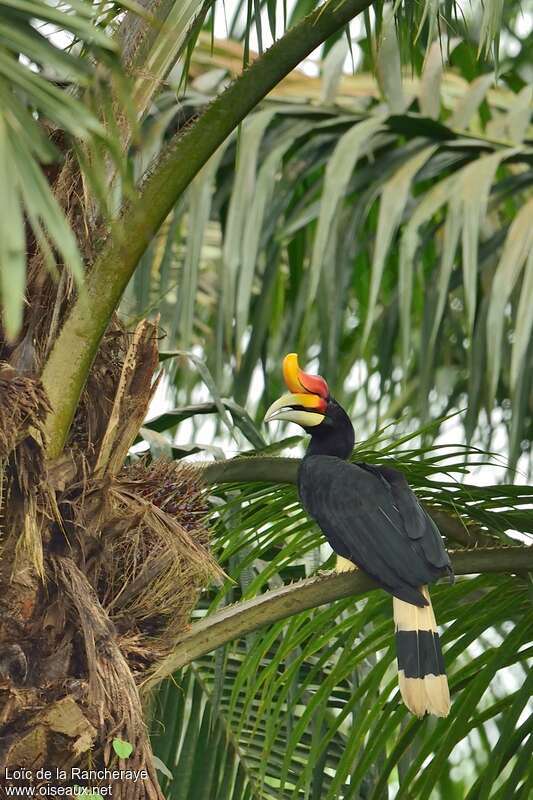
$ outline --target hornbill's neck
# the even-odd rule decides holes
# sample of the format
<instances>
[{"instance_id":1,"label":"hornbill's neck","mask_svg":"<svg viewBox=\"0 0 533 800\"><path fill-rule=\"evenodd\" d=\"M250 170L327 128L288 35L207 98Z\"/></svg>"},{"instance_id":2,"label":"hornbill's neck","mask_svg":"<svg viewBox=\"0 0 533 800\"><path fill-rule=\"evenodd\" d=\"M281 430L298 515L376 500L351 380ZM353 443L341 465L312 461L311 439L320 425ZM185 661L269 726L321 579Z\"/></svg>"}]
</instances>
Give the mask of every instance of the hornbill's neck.
<instances>
[{"instance_id":1,"label":"hornbill's neck","mask_svg":"<svg viewBox=\"0 0 533 800\"><path fill-rule=\"evenodd\" d=\"M311 436L311 441L307 449L305 458L316 455L322 455L335 456L342 459L348 459L352 452L355 439L354 430L350 419L342 407L335 400L329 399L325 420L319 426L307 429Z\"/></svg>"}]
</instances>

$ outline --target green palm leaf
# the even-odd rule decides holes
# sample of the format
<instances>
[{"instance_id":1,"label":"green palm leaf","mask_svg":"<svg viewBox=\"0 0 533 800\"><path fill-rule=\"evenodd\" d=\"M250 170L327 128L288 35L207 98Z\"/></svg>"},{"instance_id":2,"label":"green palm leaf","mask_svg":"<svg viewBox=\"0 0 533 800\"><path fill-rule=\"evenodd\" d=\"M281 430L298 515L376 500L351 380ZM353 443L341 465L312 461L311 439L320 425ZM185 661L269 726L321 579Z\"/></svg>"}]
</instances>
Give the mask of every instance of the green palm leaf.
<instances>
[{"instance_id":1,"label":"green palm leaf","mask_svg":"<svg viewBox=\"0 0 533 800\"><path fill-rule=\"evenodd\" d=\"M23 313L26 278L26 242L25 219L29 222L47 265L54 269L54 250L80 283L82 275L82 265L74 235L59 204L41 170L42 165L51 163L60 154L45 133L44 124L78 140L78 144L97 142L112 146L101 119L81 98L80 91L90 93L97 81L93 58L98 57L104 70L111 74L118 69L117 46L100 26L100 9L88 0L83 0L66 6L62 3L38 3L31 0L3 0L0 4L0 128L4 182L5 213L1 214L4 233L0 265L4 329L8 338L13 339L19 331ZM41 31L51 25L60 27L65 42L59 46ZM60 83L73 84L79 92L66 91ZM71 44L77 41L77 51Z\"/></svg>"},{"instance_id":2,"label":"green palm leaf","mask_svg":"<svg viewBox=\"0 0 533 800\"><path fill-rule=\"evenodd\" d=\"M471 86L454 72L440 71L440 124L420 115L427 99L429 77L425 70L420 79L404 75L404 88L412 103L404 114L392 114L377 104L378 86L366 76L344 77L338 88L337 107L320 103L312 79L298 78L258 111L255 129L252 120L243 128L241 156L232 142L213 174L215 192L199 258L194 307L190 285L187 290L187 337L204 347L208 364L225 392L235 391L239 402L245 403L256 367L272 394L276 389L276 365L288 349L311 354L321 345L319 369L327 374L337 397L355 413L353 363L362 356L366 375L358 391L366 394L367 409L361 423L364 436L401 407L403 394L409 398L407 408L421 420L428 417L430 391L435 393L438 412L469 405L465 435L490 448L491 428L482 422L494 404L513 399L513 468L520 453L520 440L529 440L531 434L527 398L530 371L526 369L531 333L527 308L528 269L523 270L524 258L511 269L514 277L503 292L497 288L505 275L492 280L496 262L516 239L508 225L531 196L531 153L527 142L517 142L527 128L527 92L496 88L488 73ZM178 246L186 252L201 234L196 227L178 233ZM374 368L380 383L378 407L367 389ZM226 68L223 44L218 43L211 65ZM253 397L258 416L269 401L264 393ZM222 354L229 346L238 356L231 366ZM179 403L187 403L194 385L189 382L187 391L179 395ZM180 258L170 269L179 285ZM205 57L201 38L198 45L198 67ZM213 287L223 287L222 296L214 303ZM247 129L259 131L249 148ZM509 317L500 310L508 300L513 307ZM418 397L411 387L422 376ZM480 323L489 308L490 322ZM488 104L490 118L483 130ZM459 50L453 41L451 58ZM216 253L224 265L220 273Z\"/></svg>"},{"instance_id":3,"label":"green palm leaf","mask_svg":"<svg viewBox=\"0 0 533 800\"><path fill-rule=\"evenodd\" d=\"M516 723L524 720L530 695L531 621L528 579L523 577L490 574L458 579L453 587L441 585L431 588L436 617L444 629L442 638L453 700L452 712L448 720L415 720L400 702L395 671L390 597L375 591L359 599L347 598L282 619L225 645L224 655L206 654L174 676L181 694L192 681L202 689L206 710L217 696L216 714L226 736L204 740L201 725L188 716L187 731L194 730L198 749L208 748L215 765L233 764L234 775L243 773L242 782L252 798L383 798L391 785L399 797L461 796L488 797L487 791L510 792L512 779L520 790L525 786L524 750L528 750L529 723L517 728ZM321 534L300 510L293 487L246 483L246 459L238 459L228 486L211 489L227 503L216 507L219 558L235 582L221 588L201 616L226 613L228 603L261 596L267 589L305 575L305 553L320 545ZM530 529L531 488L518 486L476 487L437 478L447 448L421 449L408 448L417 431L396 445L390 430L359 446L355 459L399 465L422 500L481 524L485 535L512 528L525 532ZM217 766L210 776L212 797L239 797L237 785L228 783L226 773ZM154 733L154 747L170 769L187 769L185 748L158 750L161 737ZM460 768L456 754L466 747L476 748L477 769ZM450 472L464 467L466 454L460 446L445 469ZM458 765L442 790L442 774L452 763ZM215 482L224 468L215 466L206 473ZM179 790L175 775L168 785L169 797ZM275 460L269 459L267 470L275 480ZM478 747L479 736L492 744L487 748ZM154 731L161 718L155 710Z\"/></svg>"}]
</instances>

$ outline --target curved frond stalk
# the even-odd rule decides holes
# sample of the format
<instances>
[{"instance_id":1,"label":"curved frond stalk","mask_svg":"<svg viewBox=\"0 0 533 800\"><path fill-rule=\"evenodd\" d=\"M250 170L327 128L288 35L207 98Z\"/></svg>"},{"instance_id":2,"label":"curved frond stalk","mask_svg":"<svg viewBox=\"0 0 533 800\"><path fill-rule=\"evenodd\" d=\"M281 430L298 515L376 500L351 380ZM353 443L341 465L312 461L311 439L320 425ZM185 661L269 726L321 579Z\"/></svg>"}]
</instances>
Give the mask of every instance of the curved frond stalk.
<instances>
[{"instance_id":1,"label":"curved frond stalk","mask_svg":"<svg viewBox=\"0 0 533 800\"><path fill-rule=\"evenodd\" d=\"M364 574L345 572L307 579L263 594L238 604L226 607L192 626L190 631L181 636L173 653L165 659L144 686L148 690L180 668L223 644L243 636L264 626L311 608L354 595L362 594L375 587L375 583ZM533 569L533 548L519 547L495 548L455 552L451 554L455 574L523 572Z\"/></svg>"},{"instance_id":2,"label":"curved frond stalk","mask_svg":"<svg viewBox=\"0 0 533 800\"><path fill-rule=\"evenodd\" d=\"M61 452L71 424L77 404L97 349L109 321L140 258L179 197L209 158L258 102L289 72L329 36L370 5L369 0L346 0L340 4L332 0L326 5L313 12L290 30L218 97L211 104L195 123L183 133L176 136L145 183L139 196L127 207L113 229L87 280L85 296L78 299L59 334L43 372L42 379L54 410L48 419L49 455L53 458Z\"/></svg>"},{"instance_id":3,"label":"curved frond stalk","mask_svg":"<svg viewBox=\"0 0 533 800\"><path fill-rule=\"evenodd\" d=\"M204 481L211 484L249 482L296 484L300 460L293 458L259 456L238 458L208 464L203 468L202 475ZM465 546L470 546L475 542L479 545L493 545L495 541L490 535L491 531L485 531L478 525L469 520L467 526L461 518L431 504L425 503L425 509L445 536ZM502 535L494 532L494 536Z\"/></svg>"}]
</instances>

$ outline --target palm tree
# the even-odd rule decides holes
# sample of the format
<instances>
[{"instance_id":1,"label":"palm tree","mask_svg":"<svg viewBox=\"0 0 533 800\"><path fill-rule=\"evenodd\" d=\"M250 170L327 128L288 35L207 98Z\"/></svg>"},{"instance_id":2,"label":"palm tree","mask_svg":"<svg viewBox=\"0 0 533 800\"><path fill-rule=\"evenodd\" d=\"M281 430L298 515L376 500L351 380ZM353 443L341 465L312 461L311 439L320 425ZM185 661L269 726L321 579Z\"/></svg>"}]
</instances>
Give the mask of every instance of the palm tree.
<instances>
[{"instance_id":1,"label":"palm tree","mask_svg":"<svg viewBox=\"0 0 533 800\"><path fill-rule=\"evenodd\" d=\"M130 286L125 308L134 318L162 300L163 326L184 350L198 343L221 392L250 407L267 408L268 398L280 388L279 363L287 347L316 355L316 364L357 417L366 435L389 419L426 422L429 417L468 407L462 423L467 441L491 449L495 423L494 406L513 409L505 417L511 470L531 439L530 375L531 321L527 309L531 180L529 151L531 88L517 83L513 92L502 79L497 87L487 64L479 63L479 75L469 82L463 47L457 40L434 42L418 77L408 73L401 86L392 86L399 53L378 56L378 80L368 73L330 75L340 57L333 49L326 59L323 78L291 74L246 121L234 141L230 140L196 180L139 269L138 280ZM195 88L235 76L244 54L235 43L216 42L211 56L209 39L201 39L190 64L194 80L180 102L186 115L195 115L207 99ZM184 390L184 372L177 372L178 401L187 403L201 376ZM157 113L177 111L178 105L169 92L161 94ZM164 256L173 241L180 250L173 269ZM252 375L261 370L263 391L250 393ZM379 82L396 93L385 106ZM325 94L333 80L336 102ZM193 215L198 224L188 227L188 216ZM527 455L520 466L530 469Z\"/></svg>"},{"instance_id":2,"label":"palm tree","mask_svg":"<svg viewBox=\"0 0 533 800\"><path fill-rule=\"evenodd\" d=\"M530 95L520 84L524 61L506 71L508 90L490 89L487 71L502 29L517 30L518 4L484 3L479 28L480 60L470 60L472 29L455 17L455 3L396 4L396 9L363 1L297 2L283 25L275 3L249 3L243 26L238 2L231 32L245 44L213 45L208 70L202 29L212 30L218 7L211 1L56 5L2 0L0 26L2 282L2 532L0 654L0 764L5 767L115 767L141 770L138 781L114 780L114 797L161 797L157 768L169 797L383 797L396 773L401 793L470 792L472 797L489 796L494 778L501 798L516 786L526 797L529 720L523 718L530 687L522 678L530 630L526 577L532 553L508 537L509 529L530 532L527 486L480 487L441 478L443 470L469 468L473 451L463 445L452 451L431 445L440 423L412 429L470 397L467 436L474 436L485 411L513 402L511 465L531 428L528 404L531 325L526 311L531 265L527 220L530 155L527 144ZM450 541L468 549L453 558L458 574L481 573L435 594L457 698L452 724L433 735L428 722L406 720L390 680L390 632L385 599L372 591L354 607L353 595L371 590L362 576L312 577L323 558L316 531L302 515L294 495L295 461L274 458L255 421L275 385L276 359L289 340L312 357L317 354L350 407L366 417L357 457L400 465ZM256 455L198 469L183 465L165 430L212 411L240 445ZM181 384L175 409L144 426L159 358L166 358ZM379 76L360 83L340 76L346 25L364 14L363 66ZM470 774L448 777L443 767L458 742L477 747ZM290 73L300 62L325 42L322 87ZM190 354L213 402L190 403L197 380L183 374L184 351L200 343L204 360ZM429 395L443 366L455 369L450 401ZM177 461L127 457L139 431L154 452ZM365 366L365 402L354 406L350 366ZM250 416L244 411L258 362L266 385ZM444 21L463 41L440 50L433 40ZM158 323L142 318L157 308L169 333L166 352L158 352ZM136 269L127 312L142 316L125 324L115 311ZM202 599L198 622L188 626L199 592L216 578L223 584ZM399 84L400 54L414 66L412 83ZM443 75L440 57L447 52L464 78ZM381 425L405 412L394 437ZM277 41L263 53L266 18ZM226 86L237 56L247 68ZM155 757L145 727L150 699ZM513 691L496 683L501 670L512 676ZM178 75L179 104L165 88ZM489 745L497 740L494 758L483 776ZM254 59L249 44L254 29L261 53ZM459 238L462 242L462 268L453 270ZM473 204L467 197L473 179L481 189ZM317 312L331 323L316 333ZM385 407L375 404L375 374ZM179 315L170 290L179 286ZM470 643L485 636L481 655ZM415 398L419 378L426 392Z\"/></svg>"}]
</instances>

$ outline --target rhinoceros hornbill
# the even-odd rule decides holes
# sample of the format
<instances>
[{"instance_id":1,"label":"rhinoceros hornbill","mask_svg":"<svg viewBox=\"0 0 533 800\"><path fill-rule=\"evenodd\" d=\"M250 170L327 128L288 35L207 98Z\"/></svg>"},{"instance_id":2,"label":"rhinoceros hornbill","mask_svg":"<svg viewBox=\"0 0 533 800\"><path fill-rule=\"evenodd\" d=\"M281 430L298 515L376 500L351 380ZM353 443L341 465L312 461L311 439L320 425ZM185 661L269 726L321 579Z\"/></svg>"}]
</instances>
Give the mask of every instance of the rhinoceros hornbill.
<instances>
[{"instance_id":1,"label":"rhinoceros hornbill","mask_svg":"<svg viewBox=\"0 0 533 800\"><path fill-rule=\"evenodd\" d=\"M446 574L453 578L451 564L437 527L419 504L402 473L389 467L349 462L355 440L353 426L346 412L331 396L324 378L306 373L299 368L297 354L286 355L283 364L284 379L289 391L268 408L264 421L285 420L297 423L312 437L298 472L298 493L305 510L318 524L337 556L337 571L359 567L393 596L393 602L400 690L405 703L414 714L422 717L426 712L446 717L451 703L438 632L427 586Z\"/></svg>"}]
</instances>

